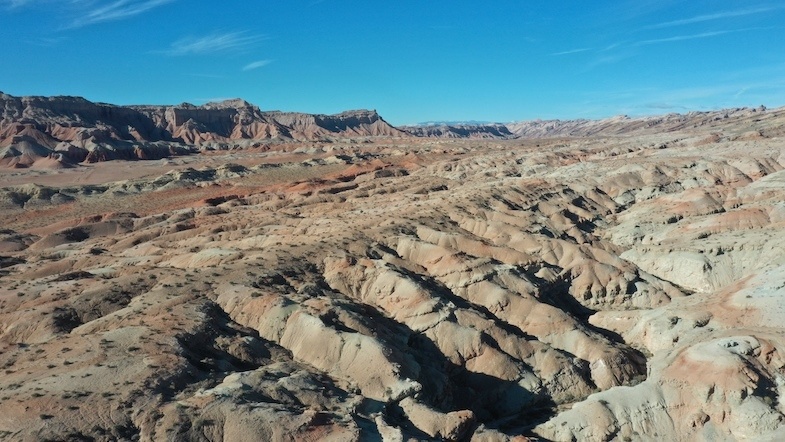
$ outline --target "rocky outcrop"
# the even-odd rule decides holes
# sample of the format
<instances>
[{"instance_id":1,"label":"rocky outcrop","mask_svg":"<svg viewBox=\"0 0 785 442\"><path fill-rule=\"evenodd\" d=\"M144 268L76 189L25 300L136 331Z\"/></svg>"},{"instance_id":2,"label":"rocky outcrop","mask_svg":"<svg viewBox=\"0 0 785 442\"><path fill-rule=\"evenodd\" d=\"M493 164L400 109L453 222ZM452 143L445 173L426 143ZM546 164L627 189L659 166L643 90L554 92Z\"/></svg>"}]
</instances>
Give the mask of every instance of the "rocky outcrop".
<instances>
[{"instance_id":1,"label":"rocky outcrop","mask_svg":"<svg viewBox=\"0 0 785 442\"><path fill-rule=\"evenodd\" d=\"M196 106L188 103L171 106L122 106L91 102L81 97L17 97L0 93L0 167L30 167L40 159L48 159L37 164L38 168L58 168L85 161L92 162L120 159L157 159L209 149L222 149L294 141L331 141L344 138L391 137L416 137L450 139L489 139L610 136L669 132L693 128L714 128L726 124L750 124L749 130L731 136L735 139L759 139L782 134L782 125L775 123L784 111L746 108L638 118L618 117L601 120L539 120L505 124L435 124L394 128L372 110L349 111L334 115L309 114L293 112L263 111L244 100L236 99ZM716 131L702 141L717 142L722 138Z\"/></svg>"},{"instance_id":2,"label":"rocky outcrop","mask_svg":"<svg viewBox=\"0 0 785 442\"><path fill-rule=\"evenodd\" d=\"M522 140L402 140L360 143L314 143L292 152L255 150L218 152L172 161L103 164L52 171L18 169L1 171L8 180L0 195L0 440L480 440L782 440L785 433L785 328L785 153L780 139L750 136L750 130L765 134L785 119L768 110L755 125L746 111L704 126L663 133ZM256 109L241 101L157 115L181 125L214 126L218 138L237 127L232 121L256 121ZM327 118L279 113L270 118L291 133L321 126L334 133L372 127L380 121L371 112ZM31 152L53 148L31 128L17 139ZM62 154L79 152L63 144L56 146Z\"/></svg>"},{"instance_id":3,"label":"rocky outcrop","mask_svg":"<svg viewBox=\"0 0 785 442\"><path fill-rule=\"evenodd\" d=\"M438 125L404 126L399 128L417 137L436 138L449 138L484 139L504 139L516 137L507 126L500 124L479 124L477 125L463 124L461 125Z\"/></svg>"},{"instance_id":4,"label":"rocky outcrop","mask_svg":"<svg viewBox=\"0 0 785 442\"><path fill-rule=\"evenodd\" d=\"M174 106L121 106L91 102L79 97L16 97L0 93L0 145L5 166L28 167L40 158L45 158L56 153L73 162L92 162L116 159L155 159L184 154L203 148L212 148L248 144L263 141L291 141L326 140L341 138L391 136L400 137L408 134L389 125L374 111L361 110L344 112L336 115L315 115L300 113L266 112L242 100L229 100L197 106L186 103Z\"/></svg>"},{"instance_id":5,"label":"rocky outcrop","mask_svg":"<svg viewBox=\"0 0 785 442\"><path fill-rule=\"evenodd\" d=\"M538 138L559 136L578 137L601 135L605 136L671 132L695 129L707 129L738 124L763 127L767 128L758 134L767 133L774 137L782 131L779 123L772 126L768 124L782 116L785 110L781 109L769 110L762 106L757 108L739 108L681 114L674 113L663 115L630 118L625 115L597 120L582 119L572 120L536 120L511 123L506 125L510 132L520 138Z\"/></svg>"},{"instance_id":6,"label":"rocky outcrop","mask_svg":"<svg viewBox=\"0 0 785 442\"><path fill-rule=\"evenodd\" d=\"M785 113L783 109L767 109L763 106L756 108L739 108L681 114L674 113L665 115L638 117L619 116L597 120L585 119L563 120L531 120L508 123L464 124L425 124L399 127L407 132L418 137L453 139L506 139L510 138L533 139L560 137L619 136L639 135L672 132L696 129L704 130L731 125L746 125L747 129L732 135L732 139L757 139L780 136L784 133L782 125L778 122ZM718 142L722 137L716 132L703 139L699 143Z\"/></svg>"}]
</instances>

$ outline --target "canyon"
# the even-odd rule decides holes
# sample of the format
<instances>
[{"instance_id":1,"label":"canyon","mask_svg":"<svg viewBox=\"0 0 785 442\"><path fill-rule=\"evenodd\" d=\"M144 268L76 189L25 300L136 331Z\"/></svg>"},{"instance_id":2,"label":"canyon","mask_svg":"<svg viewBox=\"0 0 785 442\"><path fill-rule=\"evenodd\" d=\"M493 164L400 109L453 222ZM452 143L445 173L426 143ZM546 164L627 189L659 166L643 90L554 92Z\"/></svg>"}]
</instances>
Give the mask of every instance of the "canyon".
<instances>
[{"instance_id":1,"label":"canyon","mask_svg":"<svg viewBox=\"0 0 785 442\"><path fill-rule=\"evenodd\" d=\"M785 325L785 109L745 108L635 118L393 127L373 110L324 115L264 111L239 99L196 106L114 106L72 97L14 97L3 94L0 132L0 440L295 440L299 441L408 440L497 441L552 440L782 440L785 436Z\"/></svg>"}]
</instances>

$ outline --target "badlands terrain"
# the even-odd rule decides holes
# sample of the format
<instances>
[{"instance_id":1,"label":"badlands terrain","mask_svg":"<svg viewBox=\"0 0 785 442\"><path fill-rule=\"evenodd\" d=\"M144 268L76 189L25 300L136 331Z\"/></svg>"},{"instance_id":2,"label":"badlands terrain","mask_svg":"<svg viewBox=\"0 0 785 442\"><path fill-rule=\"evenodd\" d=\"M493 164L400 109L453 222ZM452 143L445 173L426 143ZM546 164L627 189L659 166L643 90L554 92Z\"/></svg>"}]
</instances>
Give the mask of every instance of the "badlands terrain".
<instances>
[{"instance_id":1,"label":"badlands terrain","mask_svg":"<svg viewBox=\"0 0 785 442\"><path fill-rule=\"evenodd\" d=\"M239 100L196 106L111 106L72 97L1 97L0 159L0 440L286 441L423 440L483 441L542 440L785 440L785 282L785 109L740 109L655 117L394 128L373 111L356 111L330 116L265 111Z\"/></svg>"}]
</instances>

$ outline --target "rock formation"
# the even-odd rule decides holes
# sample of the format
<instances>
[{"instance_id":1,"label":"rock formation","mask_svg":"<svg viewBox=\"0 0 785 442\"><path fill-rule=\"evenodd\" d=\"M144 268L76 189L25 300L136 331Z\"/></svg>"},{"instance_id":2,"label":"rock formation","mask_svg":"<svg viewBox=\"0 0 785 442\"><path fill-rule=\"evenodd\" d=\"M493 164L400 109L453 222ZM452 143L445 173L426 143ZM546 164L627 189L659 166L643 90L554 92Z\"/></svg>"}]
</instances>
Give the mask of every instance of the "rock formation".
<instances>
[{"instance_id":1,"label":"rock formation","mask_svg":"<svg viewBox=\"0 0 785 442\"><path fill-rule=\"evenodd\" d=\"M514 138L515 136L506 125L498 124L470 124L444 125L434 125L404 126L399 128L417 137L442 138L458 138L481 139L499 139Z\"/></svg>"},{"instance_id":2,"label":"rock formation","mask_svg":"<svg viewBox=\"0 0 785 442\"><path fill-rule=\"evenodd\" d=\"M155 159L195 152L202 148L225 148L231 145L250 145L264 141L293 141L328 140L335 138L388 136L405 136L405 133L389 125L374 111L350 111L335 115L315 115L299 113L265 112L242 100L229 100L197 106L186 103L176 106L120 106L91 102L79 97L16 97L0 93L0 145L2 156L0 164L8 166L29 167L42 158L64 159L69 162L94 162L115 159Z\"/></svg>"},{"instance_id":3,"label":"rock formation","mask_svg":"<svg viewBox=\"0 0 785 442\"><path fill-rule=\"evenodd\" d=\"M336 136L332 143L300 142L294 150L232 150L154 161L97 163L77 168L1 169L0 209L0 440L477 440L778 440L785 437L785 358L785 284L785 151L782 144L783 110L736 110L717 120L706 114L661 117L651 128L638 119L575 123L594 135L559 132L553 137L482 140L400 137L372 112L319 116L263 112L243 102L169 108L114 108L76 100L84 128L123 140L133 132L163 146L188 133L207 144L252 134L301 134L304 139ZM6 149L35 154L74 115L52 104L46 118L14 117L27 131ZM135 116L139 124L125 132L106 124L110 114ZM364 144L334 134L369 137Z\"/></svg>"}]
</instances>

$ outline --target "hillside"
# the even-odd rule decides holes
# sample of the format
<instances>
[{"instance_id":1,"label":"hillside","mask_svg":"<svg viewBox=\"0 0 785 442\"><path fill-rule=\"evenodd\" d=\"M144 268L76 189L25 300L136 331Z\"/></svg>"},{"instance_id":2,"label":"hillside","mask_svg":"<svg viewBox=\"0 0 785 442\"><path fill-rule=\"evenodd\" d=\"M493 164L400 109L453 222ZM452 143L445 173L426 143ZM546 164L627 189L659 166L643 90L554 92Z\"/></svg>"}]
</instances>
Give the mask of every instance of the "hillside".
<instances>
[{"instance_id":1,"label":"hillside","mask_svg":"<svg viewBox=\"0 0 785 442\"><path fill-rule=\"evenodd\" d=\"M224 149L229 147L260 146L266 143L301 141L329 141L335 138L391 136L405 136L405 134L389 125L374 111L349 111L334 115L315 115L300 113L266 112L242 100L230 100L197 106L185 103L175 106L120 106L91 102L79 97L15 97L0 93L0 154L0 164L19 167L33 166L39 159L48 158L51 164L53 160L63 167L82 162L90 163L115 159L157 159L196 152L206 149Z\"/></svg>"},{"instance_id":2,"label":"hillside","mask_svg":"<svg viewBox=\"0 0 785 442\"><path fill-rule=\"evenodd\" d=\"M210 440L451 440L455 441L588 440L782 440L785 435L785 285L785 152L782 110L738 110L725 117L717 113L579 123L539 130L560 130L559 137L498 139L443 139L371 135L373 125L385 127L373 112L328 117L259 112L288 134L329 133L333 143L291 143L295 150L237 149L151 161L85 163L71 169L0 169L0 367L0 440ZM72 130L103 130L120 138L137 133L166 144L174 129L197 121L222 141L262 122L254 107L235 102L189 108L117 108L75 100L91 112L49 107L45 124L14 117L31 128L26 143L33 154L54 133L68 133L65 121L83 121ZM126 133L105 122L137 121Z\"/></svg>"}]
</instances>

